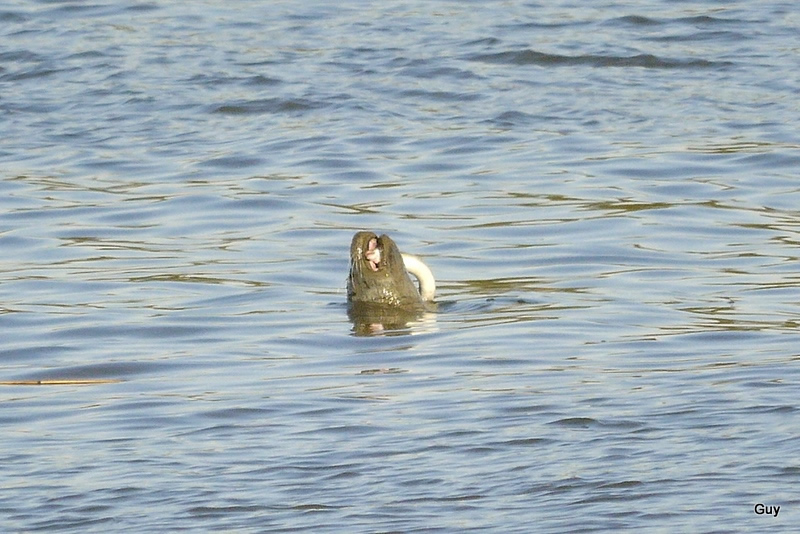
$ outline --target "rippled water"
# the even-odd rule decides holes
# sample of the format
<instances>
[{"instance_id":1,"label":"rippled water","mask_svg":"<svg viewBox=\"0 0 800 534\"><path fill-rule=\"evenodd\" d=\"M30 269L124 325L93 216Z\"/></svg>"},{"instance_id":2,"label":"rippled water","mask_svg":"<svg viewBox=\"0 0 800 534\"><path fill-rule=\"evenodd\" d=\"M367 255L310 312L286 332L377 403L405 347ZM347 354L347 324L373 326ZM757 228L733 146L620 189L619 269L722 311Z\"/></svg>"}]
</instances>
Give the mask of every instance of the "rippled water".
<instances>
[{"instance_id":1,"label":"rippled water","mask_svg":"<svg viewBox=\"0 0 800 534\"><path fill-rule=\"evenodd\" d=\"M0 372L2 405L0 523L3 531L498 532L678 531L717 532L787 529L800 518L798 434L800 291L799 13L790 2L642 2L623 4L428 2L197 2L8 2L0 10ZM365 337L347 317L344 288L350 237L361 228L390 234L404 251L422 255L439 278L439 311L397 329ZM781 507L777 517L754 511L757 503Z\"/></svg>"}]
</instances>

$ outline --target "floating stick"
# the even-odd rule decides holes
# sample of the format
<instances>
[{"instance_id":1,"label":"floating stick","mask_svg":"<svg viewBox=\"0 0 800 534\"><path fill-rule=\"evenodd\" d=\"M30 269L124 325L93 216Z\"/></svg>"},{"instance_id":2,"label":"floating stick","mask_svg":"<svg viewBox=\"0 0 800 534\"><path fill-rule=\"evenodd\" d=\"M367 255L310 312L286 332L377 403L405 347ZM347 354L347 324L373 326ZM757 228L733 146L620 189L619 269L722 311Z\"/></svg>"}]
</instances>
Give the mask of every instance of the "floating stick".
<instances>
[{"instance_id":1,"label":"floating stick","mask_svg":"<svg viewBox=\"0 0 800 534\"><path fill-rule=\"evenodd\" d=\"M41 380L28 380L6 381L0 381L0 385L5 386L25 386L48 385L89 385L102 384L119 383L123 381L119 379L43 379Z\"/></svg>"}]
</instances>

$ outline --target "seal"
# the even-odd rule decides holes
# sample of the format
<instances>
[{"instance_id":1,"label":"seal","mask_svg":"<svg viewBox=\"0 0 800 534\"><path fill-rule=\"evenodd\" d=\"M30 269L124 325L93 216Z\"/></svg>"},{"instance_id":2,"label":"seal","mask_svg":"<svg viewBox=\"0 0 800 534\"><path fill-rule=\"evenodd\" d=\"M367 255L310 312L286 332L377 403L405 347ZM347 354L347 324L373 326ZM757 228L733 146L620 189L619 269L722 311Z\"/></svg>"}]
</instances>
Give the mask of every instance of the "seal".
<instances>
[{"instance_id":1,"label":"seal","mask_svg":"<svg viewBox=\"0 0 800 534\"><path fill-rule=\"evenodd\" d=\"M399 308L411 311L424 310L426 302L432 302L435 292L435 280L429 268L416 256L401 254L396 244L388 235L384 234L379 237L374 233L365 231L356 232L351 242L350 251L350 270L347 285L348 300L351 306L362 304ZM408 273L414 274L419 283L419 289L415 286Z\"/></svg>"}]
</instances>

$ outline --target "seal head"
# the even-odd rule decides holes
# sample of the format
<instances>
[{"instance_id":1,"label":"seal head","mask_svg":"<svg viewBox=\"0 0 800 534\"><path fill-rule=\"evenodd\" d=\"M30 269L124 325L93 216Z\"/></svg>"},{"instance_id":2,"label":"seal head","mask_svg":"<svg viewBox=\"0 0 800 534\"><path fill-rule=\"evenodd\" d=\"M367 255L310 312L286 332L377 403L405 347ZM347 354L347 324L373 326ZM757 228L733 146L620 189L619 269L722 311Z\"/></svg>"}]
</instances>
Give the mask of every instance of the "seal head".
<instances>
[{"instance_id":1,"label":"seal head","mask_svg":"<svg viewBox=\"0 0 800 534\"><path fill-rule=\"evenodd\" d=\"M385 234L379 237L371 232L362 231L355 234L350 245L350 270L347 285L348 300L351 306L365 304L400 308L411 311L424 309L423 301L417 288L407 272L402 255L393 240Z\"/></svg>"}]
</instances>

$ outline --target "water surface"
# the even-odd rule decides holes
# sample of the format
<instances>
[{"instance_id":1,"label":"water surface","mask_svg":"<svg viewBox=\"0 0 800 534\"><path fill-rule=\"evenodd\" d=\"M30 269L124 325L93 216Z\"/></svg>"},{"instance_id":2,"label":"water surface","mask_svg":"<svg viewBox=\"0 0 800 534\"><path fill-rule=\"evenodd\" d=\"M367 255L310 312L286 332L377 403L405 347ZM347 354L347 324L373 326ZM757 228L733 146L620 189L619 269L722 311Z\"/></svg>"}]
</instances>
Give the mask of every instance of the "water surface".
<instances>
[{"instance_id":1,"label":"water surface","mask_svg":"<svg viewBox=\"0 0 800 534\"><path fill-rule=\"evenodd\" d=\"M797 36L800 19L788 3L717 3L649 1L630 4L422 2L400 3L124 3L13 2L0 9L0 330L2 529L8 531L470 532L755 531L790 528L800 516L797 416L800 211ZM439 279L439 311L398 329L363 337L347 318L344 289L350 237L360 229L389 233L403 250L423 256ZM777 517L755 514L756 503L782 507Z\"/></svg>"}]
</instances>

